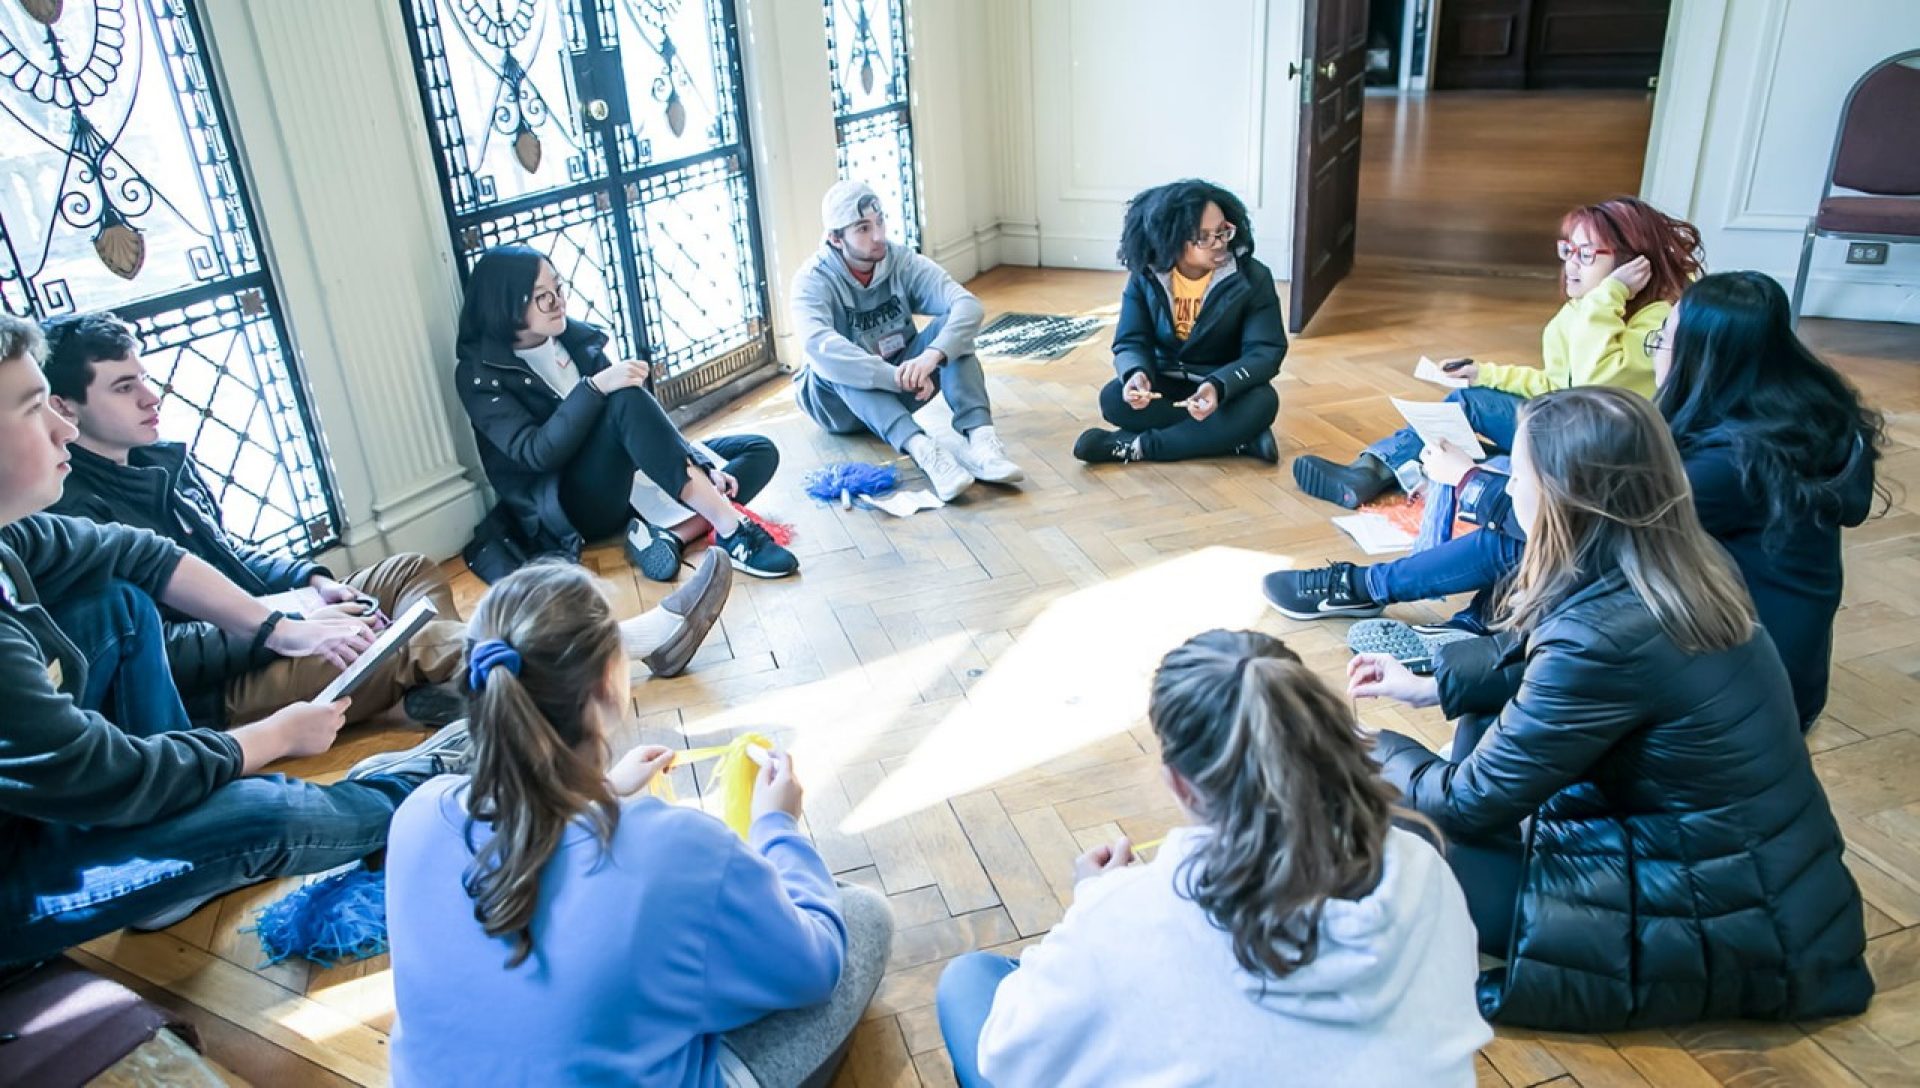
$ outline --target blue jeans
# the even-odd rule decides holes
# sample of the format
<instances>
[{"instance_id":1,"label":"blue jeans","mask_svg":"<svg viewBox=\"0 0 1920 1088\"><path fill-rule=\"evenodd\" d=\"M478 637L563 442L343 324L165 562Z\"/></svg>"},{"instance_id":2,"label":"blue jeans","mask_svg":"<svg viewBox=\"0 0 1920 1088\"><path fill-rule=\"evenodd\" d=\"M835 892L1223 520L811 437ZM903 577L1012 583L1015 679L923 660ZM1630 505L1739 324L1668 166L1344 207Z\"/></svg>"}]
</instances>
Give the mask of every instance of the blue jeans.
<instances>
[{"instance_id":1,"label":"blue jeans","mask_svg":"<svg viewBox=\"0 0 1920 1088\"><path fill-rule=\"evenodd\" d=\"M1494 589L1502 579L1518 567L1524 552L1524 541L1497 529L1484 528L1403 558L1365 568L1365 588L1374 601L1384 604L1428 600L1474 590L1474 601L1451 621L1456 626L1485 633Z\"/></svg>"},{"instance_id":2,"label":"blue jeans","mask_svg":"<svg viewBox=\"0 0 1920 1088\"><path fill-rule=\"evenodd\" d=\"M116 580L101 594L47 603L48 613L88 662L88 679L79 699L81 708L99 713L125 732L140 737L193 728L170 671L161 619L151 597L128 582Z\"/></svg>"},{"instance_id":3,"label":"blue jeans","mask_svg":"<svg viewBox=\"0 0 1920 1088\"><path fill-rule=\"evenodd\" d=\"M1444 400L1461 405L1469 422L1494 453L1511 452L1517 428L1518 415L1526 399L1504 391L1483 387L1470 387L1450 392ZM1419 459L1423 443L1412 427L1406 427L1372 444L1366 449L1397 471L1404 465Z\"/></svg>"},{"instance_id":4,"label":"blue jeans","mask_svg":"<svg viewBox=\"0 0 1920 1088\"><path fill-rule=\"evenodd\" d=\"M979 1070L978 1055L979 1041L999 984L1018 967L1018 960L990 952L972 952L954 958L943 971L937 987L937 1018L959 1088L991 1088Z\"/></svg>"},{"instance_id":5,"label":"blue jeans","mask_svg":"<svg viewBox=\"0 0 1920 1088\"><path fill-rule=\"evenodd\" d=\"M202 801L145 824L117 827L112 820L86 825L46 821L13 820L0 883L0 965L32 962L172 909L274 877L316 873L366 857L384 845L393 812L422 779L417 776L374 776L323 787L277 775L241 777L212 789ZM86 698L98 698L110 709L131 703L137 714L128 728L97 719L92 727L148 737L189 728L159 646L159 614L151 598L131 585L116 583L100 597L58 603L50 614L74 617L81 630L62 629L90 659ZM204 775L198 767L166 763L161 754L153 754L155 774Z\"/></svg>"},{"instance_id":6,"label":"blue jeans","mask_svg":"<svg viewBox=\"0 0 1920 1088\"><path fill-rule=\"evenodd\" d=\"M915 394L893 388L865 389L829 381L810 368L803 371L796 382L796 399L805 413L823 428L832 434L853 434L868 430L902 452L911 438L924 432L912 417L931 400L921 401ZM952 411L954 429L964 436L972 430L992 423L984 369L976 354L969 353L950 359L933 373L934 382ZM897 358L907 361L925 350L943 327L946 319L943 315L921 330Z\"/></svg>"}]
</instances>

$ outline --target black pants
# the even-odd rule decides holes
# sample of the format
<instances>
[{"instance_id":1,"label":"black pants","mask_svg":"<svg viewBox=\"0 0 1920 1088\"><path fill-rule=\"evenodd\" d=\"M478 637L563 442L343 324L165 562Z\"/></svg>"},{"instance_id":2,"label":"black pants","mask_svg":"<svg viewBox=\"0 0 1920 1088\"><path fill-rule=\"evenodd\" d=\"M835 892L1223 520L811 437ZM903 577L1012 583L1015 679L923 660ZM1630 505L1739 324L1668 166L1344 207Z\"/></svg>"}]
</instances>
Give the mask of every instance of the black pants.
<instances>
[{"instance_id":1,"label":"black pants","mask_svg":"<svg viewBox=\"0 0 1920 1088\"><path fill-rule=\"evenodd\" d=\"M1103 417L1114 426L1141 436L1140 447L1145 461L1173 461L1232 454L1236 448L1251 441L1274 423L1279 408L1277 393L1270 384L1255 385L1224 401L1205 421L1195 421L1186 409L1173 407L1174 402L1184 400L1198 389L1198 385L1178 378L1148 375L1154 391L1163 395L1138 411L1125 402L1122 382L1116 378L1102 389L1099 399Z\"/></svg>"},{"instance_id":2,"label":"black pants","mask_svg":"<svg viewBox=\"0 0 1920 1088\"><path fill-rule=\"evenodd\" d=\"M1516 917L1517 902L1525 875L1525 851L1518 827L1499 833L1468 839L1450 838L1446 844L1446 859L1464 893L1482 953L1503 958L1507 957ZM1464 760L1496 718L1488 715L1464 715L1457 723L1450 761L1456 764Z\"/></svg>"},{"instance_id":3,"label":"black pants","mask_svg":"<svg viewBox=\"0 0 1920 1088\"><path fill-rule=\"evenodd\" d=\"M595 428L562 472L559 489L562 508L577 532L590 541L621 533L632 516L629 505L634 472L641 472L676 500L685 488L691 468L689 447L657 401L643 390L631 389L614 393ZM765 487L778 467L780 453L770 439L751 435L721 436L705 443L726 462L723 467L738 480L737 502L747 503Z\"/></svg>"}]
</instances>

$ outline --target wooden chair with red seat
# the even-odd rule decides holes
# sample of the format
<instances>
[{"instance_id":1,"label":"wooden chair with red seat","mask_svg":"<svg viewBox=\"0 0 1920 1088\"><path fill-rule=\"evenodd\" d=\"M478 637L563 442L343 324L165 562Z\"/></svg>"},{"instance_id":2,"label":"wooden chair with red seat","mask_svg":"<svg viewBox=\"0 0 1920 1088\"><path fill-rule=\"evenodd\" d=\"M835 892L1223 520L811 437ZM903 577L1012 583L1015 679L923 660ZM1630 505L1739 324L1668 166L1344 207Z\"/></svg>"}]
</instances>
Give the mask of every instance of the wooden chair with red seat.
<instances>
[{"instance_id":1,"label":"wooden chair with red seat","mask_svg":"<svg viewBox=\"0 0 1920 1088\"><path fill-rule=\"evenodd\" d=\"M1888 57L1866 73L1853 87L1845 102L1817 213L1807 225L1790 308L1797 324L1805 294L1815 239L1823 237L1894 243L1920 243L1920 155L1920 49ZM1864 195L1833 195L1836 186Z\"/></svg>"}]
</instances>

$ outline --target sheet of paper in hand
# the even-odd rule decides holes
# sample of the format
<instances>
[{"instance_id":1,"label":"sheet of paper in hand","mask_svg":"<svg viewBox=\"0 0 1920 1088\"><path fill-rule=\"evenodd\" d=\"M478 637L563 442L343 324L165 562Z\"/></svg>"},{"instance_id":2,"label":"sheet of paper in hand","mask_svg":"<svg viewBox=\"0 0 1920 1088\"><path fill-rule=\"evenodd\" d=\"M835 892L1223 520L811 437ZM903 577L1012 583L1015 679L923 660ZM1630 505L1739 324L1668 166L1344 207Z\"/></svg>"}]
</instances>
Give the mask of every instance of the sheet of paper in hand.
<instances>
[{"instance_id":1,"label":"sheet of paper in hand","mask_svg":"<svg viewBox=\"0 0 1920 1088\"><path fill-rule=\"evenodd\" d=\"M429 600L418 600L388 627L368 650L332 680L314 700L319 703L328 703L350 695L386 662L404 650L406 643L428 623L437 617L437 610Z\"/></svg>"},{"instance_id":2,"label":"sheet of paper in hand","mask_svg":"<svg viewBox=\"0 0 1920 1088\"><path fill-rule=\"evenodd\" d=\"M1390 398L1392 403L1428 447L1438 447L1443 439L1466 452L1476 461L1484 459L1486 455L1460 404L1449 402L1421 402Z\"/></svg>"},{"instance_id":3,"label":"sheet of paper in hand","mask_svg":"<svg viewBox=\"0 0 1920 1088\"><path fill-rule=\"evenodd\" d=\"M1413 373L1415 378L1453 389L1463 389L1469 387L1471 381L1450 375L1429 357L1423 355L1419 359Z\"/></svg>"}]
</instances>

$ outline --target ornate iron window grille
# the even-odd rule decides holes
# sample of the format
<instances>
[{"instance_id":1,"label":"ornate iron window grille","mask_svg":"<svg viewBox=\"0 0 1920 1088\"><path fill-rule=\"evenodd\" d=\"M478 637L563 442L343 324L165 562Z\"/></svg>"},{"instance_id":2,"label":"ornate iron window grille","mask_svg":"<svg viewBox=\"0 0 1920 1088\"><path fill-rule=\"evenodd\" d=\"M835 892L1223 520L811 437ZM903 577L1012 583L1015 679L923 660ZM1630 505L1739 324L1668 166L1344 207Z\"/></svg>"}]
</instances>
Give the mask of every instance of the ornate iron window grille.
<instances>
[{"instance_id":1,"label":"ornate iron window grille","mask_svg":"<svg viewBox=\"0 0 1920 1088\"><path fill-rule=\"evenodd\" d=\"M607 329L620 352L652 359L655 395L672 407L775 363L742 90L743 78L733 0L402 0L448 222L464 276L481 254L498 244L523 243L544 251L570 286L569 314Z\"/></svg>"},{"instance_id":2,"label":"ornate iron window grille","mask_svg":"<svg viewBox=\"0 0 1920 1088\"><path fill-rule=\"evenodd\" d=\"M884 213L897 239L918 251L922 240L911 119L905 0L825 0L824 7L840 177L866 180L880 196Z\"/></svg>"},{"instance_id":3,"label":"ornate iron window grille","mask_svg":"<svg viewBox=\"0 0 1920 1088\"><path fill-rule=\"evenodd\" d=\"M253 208L234 155L224 103L206 62L201 27L191 0L23 0L0 9L0 304L15 316L41 320L84 310L110 310L135 325L144 361L162 393L162 435L185 443L213 479L229 532L259 547L311 553L337 540L336 508L305 387L298 374L275 284L260 255Z\"/></svg>"}]
</instances>

